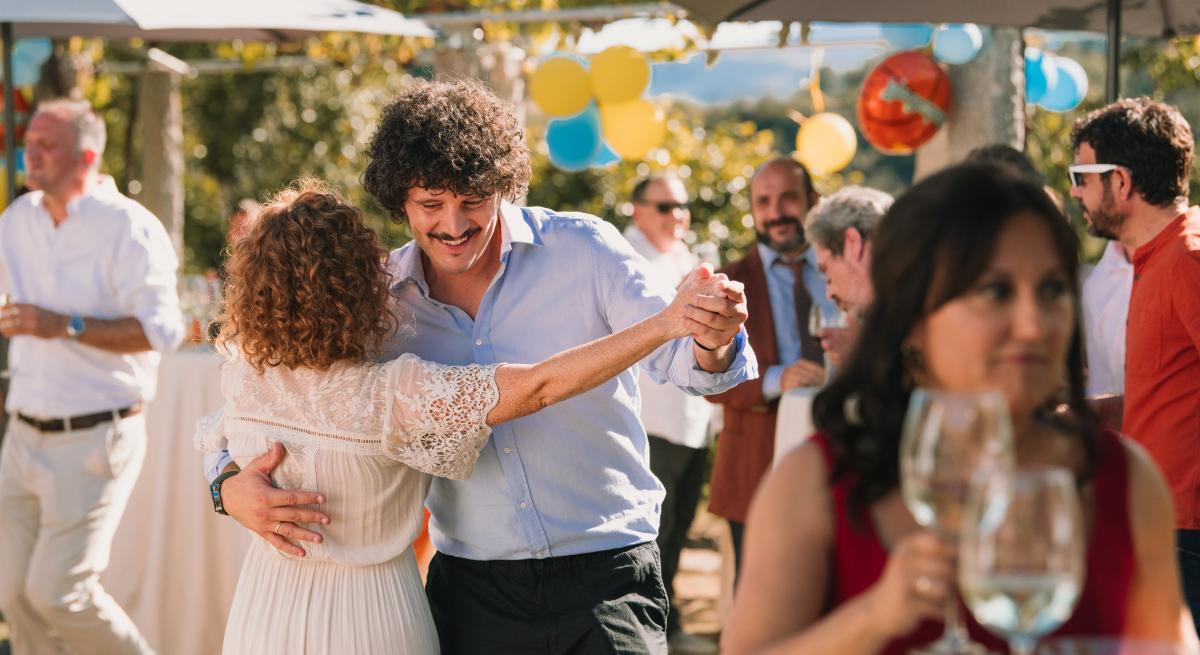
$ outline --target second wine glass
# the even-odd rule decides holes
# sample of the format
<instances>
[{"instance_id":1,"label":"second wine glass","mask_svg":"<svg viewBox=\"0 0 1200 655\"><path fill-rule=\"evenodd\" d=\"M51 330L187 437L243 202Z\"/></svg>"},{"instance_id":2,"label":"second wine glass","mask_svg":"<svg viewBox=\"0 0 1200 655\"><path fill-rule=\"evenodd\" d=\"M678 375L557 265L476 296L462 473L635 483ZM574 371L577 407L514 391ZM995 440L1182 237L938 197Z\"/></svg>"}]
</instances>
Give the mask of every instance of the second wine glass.
<instances>
[{"instance_id":1,"label":"second wine glass","mask_svg":"<svg viewBox=\"0 0 1200 655\"><path fill-rule=\"evenodd\" d=\"M959 556L959 583L968 606L980 624L1009 641L1012 655L1033 655L1038 640L1059 627L1073 612L1083 585L1085 565L1085 540L1080 505L1072 472L1060 467L999 474L976 482L965 516Z\"/></svg>"},{"instance_id":2,"label":"second wine glass","mask_svg":"<svg viewBox=\"0 0 1200 655\"><path fill-rule=\"evenodd\" d=\"M917 388L912 394L906 416L900 446L900 475L901 491L906 505L918 523L948 541L955 542L960 532L964 508L973 477L998 470L1010 470L1014 467L1013 434L1006 400L998 392L959 393ZM919 651L922 655L970 655L987 652L983 646L971 640L962 623L957 594L953 594L946 608L944 632L940 638Z\"/></svg>"}]
</instances>

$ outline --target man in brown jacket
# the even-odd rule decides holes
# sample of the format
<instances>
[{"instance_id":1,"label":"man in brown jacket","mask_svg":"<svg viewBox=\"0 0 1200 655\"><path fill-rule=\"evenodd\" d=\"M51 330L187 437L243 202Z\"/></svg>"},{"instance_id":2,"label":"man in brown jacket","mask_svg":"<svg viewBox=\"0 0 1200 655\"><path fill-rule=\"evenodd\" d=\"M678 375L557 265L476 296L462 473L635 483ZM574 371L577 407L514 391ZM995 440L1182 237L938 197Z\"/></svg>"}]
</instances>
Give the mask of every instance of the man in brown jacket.
<instances>
[{"instance_id":1,"label":"man in brown jacket","mask_svg":"<svg viewBox=\"0 0 1200 655\"><path fill-rule=\"evenodd\" d=\"M751 210L759 243L744 258L728 265L720 271L744 284L750 315L745 324L749 340L758 357L762 376L707 399L724 407L724 421L712 474L709 510L729 520L735 553L740 563L742 533L750 499L773 458L777 406L781 394L796 387L815 386L824 383L823 353L818 340L808 333L809 314L814 304L827 314L837 313L837 307L826 297L825 282L816 265L816 256L804 237L803 221L818 197L805 168L793 159L779 158L761 165L750 180Z\"/></svg>"}]
</instances>

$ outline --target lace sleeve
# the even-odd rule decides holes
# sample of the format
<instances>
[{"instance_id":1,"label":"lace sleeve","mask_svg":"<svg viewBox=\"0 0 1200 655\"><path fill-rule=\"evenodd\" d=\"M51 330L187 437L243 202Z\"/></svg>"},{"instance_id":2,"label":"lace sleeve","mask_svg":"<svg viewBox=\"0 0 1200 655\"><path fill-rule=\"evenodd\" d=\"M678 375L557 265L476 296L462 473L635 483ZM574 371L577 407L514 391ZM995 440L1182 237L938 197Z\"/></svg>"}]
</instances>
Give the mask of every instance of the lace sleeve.
<instances>
[{"instance_id":1,"label":"lace sleeve","mask_svg":"<svg viewBox=\"0 0 1200 655\"><path fill-rule=\"evenodd\" d=\"M492 432L485 419L498 402L499 394L495 381L496 365L447 366L421 360L412 356L405 356L386 365L388 397L391 403L390 421L385 423L382 439L384 451L388 456L429 474L454 479L465 479L471 475L480 450Z\"/></svg>"},{"instance_id":2,"label":"lace sleeve","mask_svg":"<svg viewBox=\"0 0 1200 655\"><path fill-rule=\"evenodd\" d=\"M194 446L196 450L203 452L218 452L227 448L227 443L223 430L223 422L224 408L200 417L197 421L194 437Z\"/></svg>"}]
</instances>

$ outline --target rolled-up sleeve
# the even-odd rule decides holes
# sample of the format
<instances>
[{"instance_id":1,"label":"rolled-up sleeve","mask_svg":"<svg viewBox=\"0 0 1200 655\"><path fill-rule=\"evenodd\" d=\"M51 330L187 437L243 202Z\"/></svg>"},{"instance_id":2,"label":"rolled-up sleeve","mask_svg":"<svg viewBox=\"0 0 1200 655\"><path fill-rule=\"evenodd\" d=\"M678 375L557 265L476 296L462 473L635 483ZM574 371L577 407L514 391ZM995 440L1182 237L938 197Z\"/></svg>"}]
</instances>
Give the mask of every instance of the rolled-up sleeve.
<instances>
[{"instance_id":1,"label":"rolled-up sleeve","mask_svg":"<svg viewBox=\"0 0 1200 655\"><path fill-rule=\"evenodd\" d=\"M612 329L618 331L649 317L665 308L674 297L674 290L652 281L658 279L649 273L648 264L611 225L601 224L599 235L603 247L593 249L598 278L604 286L601 290L606 315ZM641 365L651 379L659 384L669 382L689 394L699 396L719 393L758 376L758 364L743 327L735 339L736 355L728 368L721 372L708 372L701 368L696 360L692 337L687 337L668 342L642 360Z\"/></svg>"},{"instance_id":2,"label":"rolled-up sleeve","mask_svg":"<svg viewBox=\"0 0 1200 655\"><path fill-rule=\"evenodd\" d=\"M137 317L153 350L160 352L171 352L182 342L185 332L176 288L178 259L163 225L147 213L147 217L132 217L130 224L130 237L118 249L114 278L118 306L123 315Z\"/></svg>"}]
</instances>

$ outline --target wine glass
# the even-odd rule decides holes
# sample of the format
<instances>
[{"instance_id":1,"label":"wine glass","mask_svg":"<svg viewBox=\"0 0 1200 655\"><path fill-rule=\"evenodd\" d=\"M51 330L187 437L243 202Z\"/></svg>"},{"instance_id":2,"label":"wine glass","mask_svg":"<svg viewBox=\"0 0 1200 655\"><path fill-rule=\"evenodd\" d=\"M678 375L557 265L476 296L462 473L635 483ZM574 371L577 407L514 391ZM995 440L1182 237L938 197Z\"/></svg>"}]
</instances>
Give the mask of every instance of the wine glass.
<instances>
[{"instance_id":1,"label":"wine glass","mask_svg":"<svg viewBox=\"0 0 1200 655\"><path fill-rule=\"evenodd\" d=\"M965 512L959 555L959 584L967 604L980 625L1008 640L1013 655L1034 655L1038 640L1057 628L1071 616L1082 589L1085 567L1085 538L1079 500L1073 473L1061 467L1001 473L977 480Z\"/></svg>"},{"instance_id":2,"label":"wine glass","mask_svg":"<svg viewBox=\"0 0 1200 655\"><path fill-rule=\"evenodd\" d=\"M904 502L918 523L949 541L957 540L962 522L963 510L973 475L986 475L995 470L1010 470L1014 467L1013 434L1006 401L998 392L960 393L917 388L912 394L905 419L900 446L900 483ZM962 623L957 597L953 594L946 607L944 632L940 638L918 652L925 654L964 654L986 653L986 648L970 639Z\"/></svg>"},{"instance_id":3,"label":"wine glass","mask_svg":"<svg viewBox=\"0 0 1200 655\"><path fill-rule=\"evenodd\" d=\"M845 312L835 309L831 312L824 311L819 303L813 302L810 307L808 319L808 334L816 339L823 330L845 328L847 324ZM826 381L831 378L833 371L833 366L827 351L824 355L824 365L826 373Z\"/></svg>"}]
</instances>

